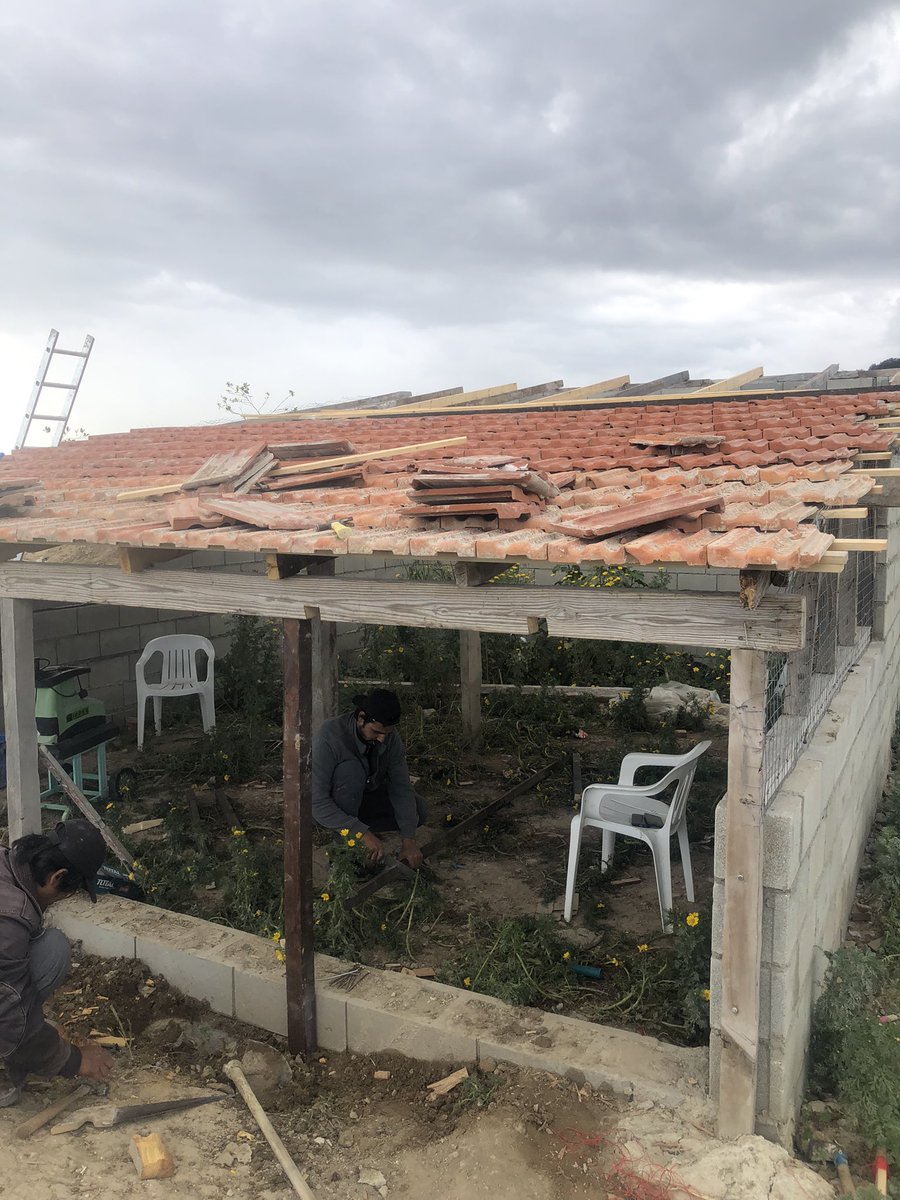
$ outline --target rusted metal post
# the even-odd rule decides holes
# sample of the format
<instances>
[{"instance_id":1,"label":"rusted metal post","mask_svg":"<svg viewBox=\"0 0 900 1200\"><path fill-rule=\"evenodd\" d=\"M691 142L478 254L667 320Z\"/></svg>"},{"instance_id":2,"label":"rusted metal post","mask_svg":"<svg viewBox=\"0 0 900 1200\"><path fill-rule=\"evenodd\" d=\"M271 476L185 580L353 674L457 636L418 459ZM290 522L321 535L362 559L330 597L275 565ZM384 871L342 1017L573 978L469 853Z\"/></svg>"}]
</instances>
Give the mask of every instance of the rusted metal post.
<instances>
[{"instance_id":1,"label":"rusted metal post","mask_svg":"<svg viewBox=\"0 0 900 1200\"><path fill-rule=\"evenodd\" d=\"M317 1050L314 946L313 934L312 834L311 779L312 621L289 618L283 621L284 707L283 762L284 788L284 894L288 1044L291 1053L306 1056Z\"/></svg>"}]
</instances>

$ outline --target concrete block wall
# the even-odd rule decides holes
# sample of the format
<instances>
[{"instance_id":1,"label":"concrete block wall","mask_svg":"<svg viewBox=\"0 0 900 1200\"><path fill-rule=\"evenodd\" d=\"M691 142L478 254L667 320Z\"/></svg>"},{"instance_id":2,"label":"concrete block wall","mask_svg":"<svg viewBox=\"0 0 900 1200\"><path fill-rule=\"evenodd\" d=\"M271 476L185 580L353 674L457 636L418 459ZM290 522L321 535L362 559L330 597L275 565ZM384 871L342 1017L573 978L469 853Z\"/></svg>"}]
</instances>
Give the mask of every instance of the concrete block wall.
<instances>
[{"instance_id":1,"label":"concrete block wall","mask_svg":"<svg viewBox=\"0 0 900 1200\"><path fill-rule=\"evenodd\" d=\"M867 836L890 767L890 745L900 692L900 523L888 516L876 536L888 538L888 548L878 568L877 636L839 690L811 737L808 746L772 800L764 818L764 897L760 999L760 1049L757 1086L757 1132L790 1146L805 1081L812 1010L827 968L827 953L842 945ZM720 1053L721 971L726 813L724 800L717 810L711 999L711 1095L717 1096Z\"/></svg>"}]
</instances>

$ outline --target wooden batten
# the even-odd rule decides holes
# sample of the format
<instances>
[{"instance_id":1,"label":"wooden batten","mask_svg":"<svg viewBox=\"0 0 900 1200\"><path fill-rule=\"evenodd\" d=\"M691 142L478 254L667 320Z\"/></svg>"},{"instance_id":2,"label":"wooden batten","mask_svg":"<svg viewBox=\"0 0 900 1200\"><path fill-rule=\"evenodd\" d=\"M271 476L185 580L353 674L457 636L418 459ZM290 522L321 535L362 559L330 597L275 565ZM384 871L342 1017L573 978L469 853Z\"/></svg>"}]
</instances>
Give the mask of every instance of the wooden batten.
<instances>
[{"instance_id":1,"label":"wooden batten","mask_svg":"<svg viewBox=\"0 0 900 1200\"><path fill-rule=\"evenodd\" d=\"M5 598L0 601L0 650L3 664L2 679L6 744L7 790L7 819L10 841L41 830L40 782L37 735L35 720L34 635L33 606L31 599Z\"/></svg>"}]
</instances>

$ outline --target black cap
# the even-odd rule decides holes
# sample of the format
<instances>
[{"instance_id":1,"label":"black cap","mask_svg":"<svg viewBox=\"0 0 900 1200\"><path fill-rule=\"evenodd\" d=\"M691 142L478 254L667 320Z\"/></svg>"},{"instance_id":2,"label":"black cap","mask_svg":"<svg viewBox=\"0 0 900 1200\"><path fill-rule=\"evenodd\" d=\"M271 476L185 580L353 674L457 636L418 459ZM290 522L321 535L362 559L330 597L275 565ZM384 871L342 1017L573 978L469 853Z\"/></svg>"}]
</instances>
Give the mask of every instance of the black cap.
<instances>
[{"instance_id":1,"label":"black cap","mask_svg":"<svg viewBox=\"0 0 900 1200\"><path fill-rule=\"evenodd\" d=\"M388 726L393 726L398 724L401 714L401 706L398 696L392 691L385 689L375 689L366 694L354 696L353 701L354 705L365 714L369 720Z\"/></svg>"},{"instance_id":2,"label":"black cap","mask_svg":"<svg viewBox=\"0 0 900 1200\"><path fill-rule=\"evenodd\" d=\"M77 875L81 877L83 885L94 904L97 899L95 882L97 873L105 861L106 853L106 845L100 832L86 819L73 819L68 821L58 823L53 832L46 836L56 846Z\"/></svg>"}]
</instances>

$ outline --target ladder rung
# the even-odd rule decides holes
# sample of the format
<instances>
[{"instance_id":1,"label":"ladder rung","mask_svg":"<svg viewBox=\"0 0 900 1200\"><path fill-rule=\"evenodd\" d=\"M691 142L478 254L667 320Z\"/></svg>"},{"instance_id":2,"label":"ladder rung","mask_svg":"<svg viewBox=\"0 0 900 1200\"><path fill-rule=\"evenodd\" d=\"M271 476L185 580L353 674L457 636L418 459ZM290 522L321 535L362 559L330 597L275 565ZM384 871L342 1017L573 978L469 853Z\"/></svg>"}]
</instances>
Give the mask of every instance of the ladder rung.
<instances>
[{"instance_id":1,"label":"ladder rung","mask_svg":"<svg viewBox=\"0 0 900 1200\"><path fill-rule=\"evenodd\" d=\"M41 386L44 388L54 388L70 390L74 390L76 386L74 383L52 382L45 381Z\"/></svg>"},{"instance_id":2,"label":"ladder rung","mask_svg":"<svg viewBox=\"0 0 900 1200\"><path fill-rule=\"evenodd\" d=\"M33 413L31 419L53 421L64 421L68 419L65 416L59 415L53 415L37 413Z\"/></svg>"},{"instance_id":3,"label":"ladder rung","mask_svg":"<svg viewBox=\"0 0 900 1200\"><path fill-rule=\"evenodd\" d=\"M60 349L54 349L53 354L56 355L62 355L83 358L87 358L88 354L83 351L79 351Z\"/></svg>"}]
</instances>

